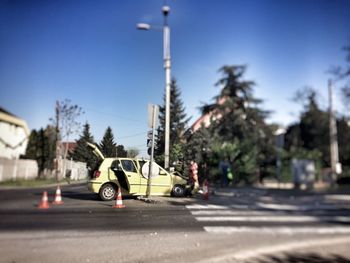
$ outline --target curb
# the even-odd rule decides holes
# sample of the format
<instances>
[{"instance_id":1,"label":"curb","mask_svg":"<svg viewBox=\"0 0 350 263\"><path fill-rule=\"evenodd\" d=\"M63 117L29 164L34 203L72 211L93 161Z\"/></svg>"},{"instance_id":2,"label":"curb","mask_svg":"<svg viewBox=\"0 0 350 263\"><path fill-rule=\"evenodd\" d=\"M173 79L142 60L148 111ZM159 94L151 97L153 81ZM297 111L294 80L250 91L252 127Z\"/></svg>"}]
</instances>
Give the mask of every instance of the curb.
<instances>
[{"instance_id":1,"label":"curb","mask_svg":"<svg viewBox=\"0 0 350 263\"><path fill-rule=\"evenodd\" d=\"M72 185L87 184L87 181L76 181L68 183L67 181L62 181L62 182L47 184L42 185L38 186L0 186L0 190L13 190L30 189L38 189L42 188L55 187L58 185L63 186Z\"/></svg>"}]
</instances>

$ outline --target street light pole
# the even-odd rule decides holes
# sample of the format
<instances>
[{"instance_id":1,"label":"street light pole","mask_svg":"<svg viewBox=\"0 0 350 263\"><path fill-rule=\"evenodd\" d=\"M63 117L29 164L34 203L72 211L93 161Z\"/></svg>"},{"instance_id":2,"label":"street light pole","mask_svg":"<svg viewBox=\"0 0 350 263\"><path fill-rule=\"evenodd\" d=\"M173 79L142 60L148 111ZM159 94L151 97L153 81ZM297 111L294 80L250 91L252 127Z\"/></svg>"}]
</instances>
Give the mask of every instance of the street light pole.
<instances>
[{"instance_id":1,"label":"street light pole","mask_svg":"<svg viewBox=\"0 0 350 263\"><path fill-rule=\"evenodd\" d=\"M164 168L169 170L169 155L170 133L170 100L171 78L171 68L170 45L170 29L168 25L167 18L169 14L170 10L170 6L162 6L162 10L164 18L163 33L163 56L164 60L165 78L165 128L164 133L165 131L164 147L165 145L164 152ZM138 23L137 28L141 30L149 30L154 27L145 23ZM158 28L157 26L153 28Z\"/></svg>"},{"instance_id":2,"label":"street light pole","mask_svg":"<svg viewBox=\"0 0 350 263\"><path fill-rule=\"evenodd\" d=\"M165 80L165 135L165 140L164 145L165 143L164 156L164 168L169 170L169 154L170 132L170 100L171 78L171 68L170 45L170 29L167 22L167 17L170 11L169 6L163 6L162 10L164 17L163 35L164 53L164 58Z\"/></svg>"},{"instance_id":3,"label":"street light pole","mask_svg":"<svg viewBox=\"0 0 350 263\"><path fill-rule=\"evenodd\" d=\"M334 107L333 102L333 97L332 82L330 79L328 83L329 99L329 120L330 140L330 154L331 168L332 180L335 181L336 179L339 168L337 170L337 166L339 166L338 142L337 137L337 133L336 120Z\"/></svg>"}]
</instances>

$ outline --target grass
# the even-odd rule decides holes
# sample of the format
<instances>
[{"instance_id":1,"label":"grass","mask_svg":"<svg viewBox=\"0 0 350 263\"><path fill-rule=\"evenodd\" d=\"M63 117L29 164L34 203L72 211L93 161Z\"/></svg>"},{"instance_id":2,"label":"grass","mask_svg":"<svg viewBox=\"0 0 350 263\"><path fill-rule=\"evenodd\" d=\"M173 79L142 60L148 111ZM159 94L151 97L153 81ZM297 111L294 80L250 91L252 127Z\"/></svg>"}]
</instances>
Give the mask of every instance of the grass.
<instances>
[{"instance_id":1,"label":"grass","mask_svg":"<svg viewBox=\"0 0 350 263\"><path fill-rule=\"evenodd\" d=\"M12 187L10 186L21 187L35 187L42 186L50 184L53 184L57 183L56 179L52 178L50 179L46 179L39 178L35 179L25 180L24 179L4 181L5 182L0 182L0 186L5 186Z\"/></svg>"}]
</instances>

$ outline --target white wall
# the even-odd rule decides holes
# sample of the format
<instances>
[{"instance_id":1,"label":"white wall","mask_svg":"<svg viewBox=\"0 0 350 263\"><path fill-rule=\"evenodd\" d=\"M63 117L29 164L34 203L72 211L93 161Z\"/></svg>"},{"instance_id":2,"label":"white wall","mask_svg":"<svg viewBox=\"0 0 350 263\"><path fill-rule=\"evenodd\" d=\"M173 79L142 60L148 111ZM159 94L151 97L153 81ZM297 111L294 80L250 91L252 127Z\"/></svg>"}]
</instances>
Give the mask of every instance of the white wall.
<instances>
[{"instance_id":1,"label":"white wall","mask_svg":"<svg viewBox=\"0 0 350 263\"><path fill-rule=\"evenodd\" d=\"M0 158L0 182L3 181L22 179L33 179L37 177L38 175L38 166L36 160L32 160L12 159Z\"/></svg>"},{"instance_id":2,"label":"white wall","mask_svg":"<svg viewBox=\"0 0 350 263\"><path fill-rule=\"evenodd\" d=\"M28 138L26 134L25 129L22 127L5 122L0 122L0 157L4 157L10 159L18 159L21 154L25 154L26 149L28 142Z\"/></svg>"}]
</instances>

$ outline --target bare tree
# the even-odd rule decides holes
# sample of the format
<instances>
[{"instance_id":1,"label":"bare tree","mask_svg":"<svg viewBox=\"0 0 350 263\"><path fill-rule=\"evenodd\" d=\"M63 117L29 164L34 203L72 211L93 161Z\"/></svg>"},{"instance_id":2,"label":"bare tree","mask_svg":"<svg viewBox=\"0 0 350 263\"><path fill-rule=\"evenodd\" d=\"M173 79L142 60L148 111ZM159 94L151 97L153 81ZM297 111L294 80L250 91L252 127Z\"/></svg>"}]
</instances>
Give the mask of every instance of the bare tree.
<instances>
[{"instance_id":1,"label":"bare tree","mask_svg":"<svg viewBox=\"0 0 350 263\"><path fill-rule=\"evenodd\" d=\"M69 99L64 99L66 100L59 102L58 100L56 103L56 114L55 119L51 118L51 122L52 121L56 127L58 136L57 134L56 145L59 150L61 143L65 142L63 157L64 162L63 165L63 174L65 174L66 168L66 160L68 152L69 144L69 140L71 136L78 133L81 127L81 123L78 120L80 116L84 113L81 107L77 105L72 103ZM58 172L58 152L60 151L55 151L57 152L56 159L56 169ZM58 181L58 173L56 173L56 178Z\"/></svg>"},{"instance_id":2,"label":"bare tree","mask_svg":"<svg viewBox=\"0 0 350 263\"><path fill-rule=\"evenodd\" d=\"M127 152L127 156L130 158L134 158L139 154L139 150L137 148L133 147L129 148L128 148Z\"/></svg>"}]
</instances>

